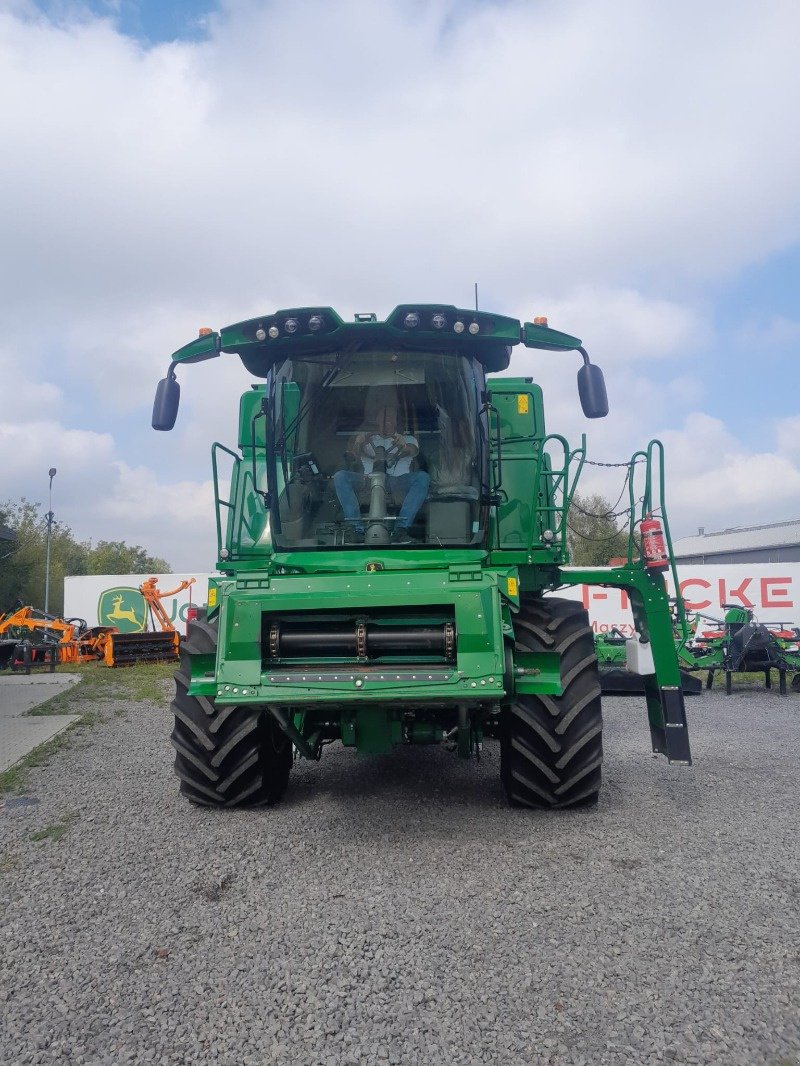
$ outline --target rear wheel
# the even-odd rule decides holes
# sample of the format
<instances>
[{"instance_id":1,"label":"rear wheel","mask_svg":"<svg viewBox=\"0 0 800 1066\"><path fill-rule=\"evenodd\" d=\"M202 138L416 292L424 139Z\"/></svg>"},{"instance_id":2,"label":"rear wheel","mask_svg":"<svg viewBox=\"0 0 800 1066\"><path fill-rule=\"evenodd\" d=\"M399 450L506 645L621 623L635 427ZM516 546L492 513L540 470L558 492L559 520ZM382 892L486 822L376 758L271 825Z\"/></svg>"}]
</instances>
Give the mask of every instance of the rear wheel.
<instances>
[{"instance_id":1,"label":"rear wheel","mask_svg":"<svg viewBox=\"0 0 800 1066\"><path fill-rule=\"evenodd\" d=\"M563 692L561 696L517 695L511 704L503 708L501 719L501 777L510 805L530 808L553 809L597 803L601 783L602 747L601 691L593 635L586 611L574 601L548 597L524 599L514 621L516 652L556 652L560 657Z\"/></svg>"},{"instance_id":2,"label":"rear wheel","mask_svg":"<svg viewBox=\"0 0 800 1066\"><path fill-rule=\"evenodd\" d=\"M259 707L230 705L218 706L211 697L188 695L194 657L204 657L210 669L214 665L217 643L217 625L202 618L189 622L186 641L182 647L179 671L175 674L176 694L172 706L175 722L171 740L176 751L175 770L181 782L180 790L193 804L229 807L271 805L278 801L286 790L292 763L292 746L267 711Z\"/></svg>"}]
</instances>

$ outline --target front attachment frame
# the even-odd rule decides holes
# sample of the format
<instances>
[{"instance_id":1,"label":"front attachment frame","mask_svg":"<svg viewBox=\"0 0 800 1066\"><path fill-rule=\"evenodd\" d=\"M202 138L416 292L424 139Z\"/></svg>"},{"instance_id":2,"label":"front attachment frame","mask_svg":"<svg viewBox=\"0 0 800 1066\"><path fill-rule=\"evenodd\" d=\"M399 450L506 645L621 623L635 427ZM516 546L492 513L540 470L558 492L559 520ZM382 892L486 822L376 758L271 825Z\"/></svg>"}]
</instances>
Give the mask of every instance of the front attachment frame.
<instances>
[{"instance_id":1,"label":"front attachment frame","mask_svg":"<svg viewBox=\"0 0 800 1066\"><path fill-rule=\"evenodd\" d=\"M641 564L635 562L616 567L562 568L561 575L563 583L569 585L590 585L625 589L630 601L639 642L650 646L655 672L642 675L646 700L653 751L667 756L668 762L688 765L692 763L684 699L671 619L670 602L663 575L646 571Z\"/></svg>"}]
</instances>

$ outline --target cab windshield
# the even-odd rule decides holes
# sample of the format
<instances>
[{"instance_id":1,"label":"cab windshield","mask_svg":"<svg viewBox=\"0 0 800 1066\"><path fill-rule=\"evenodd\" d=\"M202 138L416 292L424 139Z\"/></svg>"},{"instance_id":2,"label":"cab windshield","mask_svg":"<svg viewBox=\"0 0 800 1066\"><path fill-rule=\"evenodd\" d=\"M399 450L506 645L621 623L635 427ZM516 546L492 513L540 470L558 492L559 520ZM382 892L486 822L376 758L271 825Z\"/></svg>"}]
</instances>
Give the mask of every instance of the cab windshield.
<instances>
[{"instance_id":1,"label":"cab windshield","mask_svg":"<svg viewBox=\"0 0 800 1066\"><path fill-rule=\"evenodd\" d=\"M383 350L327 353L286 360L272 372L270 387L271 428L267 434L272 534L277 549L359 546L423 547L479 545L483 539L481 498L487 457L479 403L484 371L469 357L450 353Z\"/></svg>"}]
</instances>

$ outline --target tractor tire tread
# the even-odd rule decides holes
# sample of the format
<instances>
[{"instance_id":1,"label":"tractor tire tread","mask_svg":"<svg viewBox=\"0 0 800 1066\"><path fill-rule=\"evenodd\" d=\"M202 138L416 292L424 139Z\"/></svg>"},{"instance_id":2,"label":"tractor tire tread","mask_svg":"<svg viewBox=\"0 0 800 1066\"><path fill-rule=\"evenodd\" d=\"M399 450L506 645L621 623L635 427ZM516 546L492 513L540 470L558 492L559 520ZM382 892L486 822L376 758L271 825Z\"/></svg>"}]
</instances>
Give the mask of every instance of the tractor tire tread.
<instances>
[{"instance_id":1,"label":"tractor tire tread","mask_svg":"<svg viewBox=\"0 0 800 1066\"><path fill-rule=\"evenodd\" d=\"M173 702L174 724L171 741L175 751L175 771L180 781L181 793L193 804L218 807L267 806L279 801L286 789L292 764L292 746L266 708L252 705L218 705L209 696L192 696L188 691L192 674L192 655L216 655L216 623L200 619L191 622L180 665L175 675L176 689Z\"/></svg>"},{"instance_id":2,"label":"tractor tire tread","mask_svg":"<svg viewBox=\"0 0 800 1066\"><path fill-rule=\"evenodd\" d=\"M501 712L501 777L509 803L514 806L543 809L555 809L592 805L597 801L601 780L602 752L602 725L601 692L593 636L587 613L579 602L554 597L522 599L519 612L514 621L516 648L521 652L556 651L560 656L562 695L518 695Z\"/></svg>"}]
</instances>

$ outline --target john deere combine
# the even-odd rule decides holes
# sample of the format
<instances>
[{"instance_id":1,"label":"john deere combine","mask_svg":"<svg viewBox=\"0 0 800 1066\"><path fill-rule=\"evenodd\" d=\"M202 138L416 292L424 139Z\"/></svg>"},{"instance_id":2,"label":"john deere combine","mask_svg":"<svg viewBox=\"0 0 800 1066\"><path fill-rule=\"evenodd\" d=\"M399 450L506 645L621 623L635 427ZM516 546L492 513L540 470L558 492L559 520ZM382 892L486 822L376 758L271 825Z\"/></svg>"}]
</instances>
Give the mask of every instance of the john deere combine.
<instances>
[{"instance_id":1,"label":"john deere combine","mask_svg":"<svg viewBox=\"0 0 800 1066\"><path fill-rule=\"evenodd\" d=\"M585 440L574 450L561 435L546 432L541 388L531 378L487 377L508 367L512 346L582 355L577 384L585 416L600 418L608 412L604 379L577 339L547 326L443 305L402 305L382 321L367 313L347 323L330 307L283 310L202 335L174 353L167 377L159 383L153 413L154 429L172 429L178 410L177 366L235 354L258 382L240 398L238 450L214 444L212 458L217 505L219 575L209 583L206 613L190 624L176 680L174 744L182 792L195 803L230 807L274 803L286 789L294 754L314 761L333 740L367 754L387 753L397 744L449 743L461 758L480 755L485 737L499 738L501 780L512 805L548 809L595 803L600 787L602 754L600 689L591 627L580 603L544 593L581 582L626 588L638 630L630 648L631 665L643 674L652 747L675 763L692 761L660 552L647 553L642 523L651 520L649 490L634 524L642 534L642 556L615 568L568 568L566 514L585 456Z\"/></svg>"}]
</instances>

